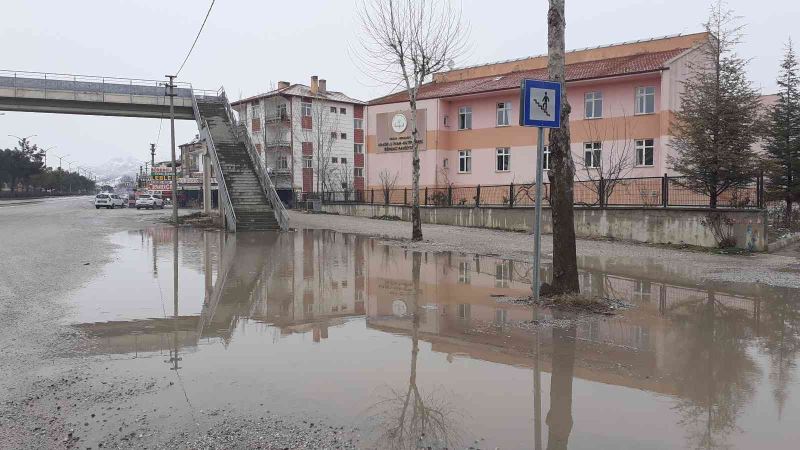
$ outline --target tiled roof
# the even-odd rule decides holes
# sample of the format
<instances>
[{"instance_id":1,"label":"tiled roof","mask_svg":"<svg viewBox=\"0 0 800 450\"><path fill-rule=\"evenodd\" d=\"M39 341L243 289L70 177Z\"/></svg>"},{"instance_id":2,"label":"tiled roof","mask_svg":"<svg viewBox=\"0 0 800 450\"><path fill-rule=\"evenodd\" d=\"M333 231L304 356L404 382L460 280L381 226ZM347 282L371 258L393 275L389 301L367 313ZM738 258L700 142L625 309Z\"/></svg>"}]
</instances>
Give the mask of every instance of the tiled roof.
<instances>
[{"instance_id":1,"label":"tiled roof","mask_svg":"<svg viewBox=\"0 0 800 450\"><path fill-rule=\"evenodd\" d=\"M318 98L332 101L362 105L367 103L366 102L352 98L338 91L332 91L318 92L316 95L312 94L310 87L300 84L294 84L289 87L278 89L239 100L231 103L232 106L250 102L258 99L271 97L277 95L284 95L305 97Z\"/></svg>"},{"instance_id":2,"label":"tiled roof","mask_svg":"<svg viewBox=\"0 0 800 450\"><path fill-rule=\"evenodd\" d=\"M668 61L686 51L686 47L664 51L643 53L634 55L570 64L566 65L566 81L574 81L592 79L657 71L663 69ZM420 87L418 99L426 99L455 96L519 88L523 79L548 79L548 72L546 68L507 73L503 75L496 75L477 78L445 82L429 82ZM368 104L383 104L407 101L406 91L402 91L372 100Z\"/></svg>"}]
</instances>

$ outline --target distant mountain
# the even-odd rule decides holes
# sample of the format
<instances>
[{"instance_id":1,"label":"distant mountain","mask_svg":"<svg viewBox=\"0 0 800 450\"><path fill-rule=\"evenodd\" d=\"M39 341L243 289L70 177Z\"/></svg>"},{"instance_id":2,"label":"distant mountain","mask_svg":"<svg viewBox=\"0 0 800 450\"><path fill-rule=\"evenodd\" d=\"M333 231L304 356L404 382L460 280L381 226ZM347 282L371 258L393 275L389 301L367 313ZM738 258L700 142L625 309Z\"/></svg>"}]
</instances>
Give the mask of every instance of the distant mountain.
<instances>
[{"instance_id":1,"label":"distant mountain","mask_svg":"<svg viewBox=\"0 0 800 450\"><path fill-rule=\"evenodd\" d=\"M134 157L129 156L127 157L119 157L113 158L101 165L93 167L90 169L98 178L98 182L114 186L125 175L135 178L139 171L139 167L142 163Z\"/></svg>"}]
</instances>

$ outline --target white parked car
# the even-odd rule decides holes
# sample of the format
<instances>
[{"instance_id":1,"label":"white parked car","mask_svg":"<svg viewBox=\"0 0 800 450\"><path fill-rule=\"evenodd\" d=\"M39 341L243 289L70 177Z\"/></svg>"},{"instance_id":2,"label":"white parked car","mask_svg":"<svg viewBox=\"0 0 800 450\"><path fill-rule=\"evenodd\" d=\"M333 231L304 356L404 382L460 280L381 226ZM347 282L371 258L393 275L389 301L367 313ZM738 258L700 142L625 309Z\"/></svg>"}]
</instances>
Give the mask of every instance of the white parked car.
<instances>
[{"instance_id":1,"label":"white parked car","mask_svg":"<svg viewBox=\"0 0 800 450\"><path fill-rule=\"evenodd\" d=\"M94 203L97 210L102 207L113 209L117 207L124 207L125 205L124 201L117 194L109 193L101 193L96 195Z\"/></svg>"},{"instance_id":2,"label":"white parked car","mask_svg":"<svg viewBox=\"0 0 800 450\"><path fill-rule=\"evenodd\" d=\"M142 194L136 201L135 206L137 210L143 208L154 209L156 208L163 209L164 205L163 200L160 195L156 194Z\"/></svg>"}]
</instances>

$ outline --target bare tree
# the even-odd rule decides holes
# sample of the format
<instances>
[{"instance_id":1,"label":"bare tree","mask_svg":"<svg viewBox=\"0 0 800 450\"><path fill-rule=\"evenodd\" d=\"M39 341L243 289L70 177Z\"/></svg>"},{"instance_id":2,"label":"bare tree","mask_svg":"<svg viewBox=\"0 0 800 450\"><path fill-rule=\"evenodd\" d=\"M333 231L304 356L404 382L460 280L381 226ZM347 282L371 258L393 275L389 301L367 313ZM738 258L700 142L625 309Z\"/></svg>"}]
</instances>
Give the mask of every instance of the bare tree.
<instances>
[{"instance_id":1,"label":"bare tree","mask_svg":"<svg viewBox=\"0 0 800 450\"><path fill-rule=\"evenodd\" d=\"M340 163L334 172L332 177L338 185L337 190L343 191L344 199L345 201L350 200L350 195L354 188L354 166L350 159L346 160L348 162Z\"/></svg>"},{"instance_id":2,"label":"bare tree","mask_svg":"<svg viewBox=\"0 0 800 450\"><path fill-rule=\"evenodd\" d=\"M614 190L631 172L635 165L634 142L627 137L632 135L631 124L628 116L623 113L622 120L618 121L586 120L583 125L587 136L587 142L593 146L589 149L583 148L583 157L578 159L576 164L580 172L579 179L583 180L586 187L596 195L596 203L603 205L608 204ZM600 149L594 149L595 143L599 143Z\"/></svg>"},{"instance_id":3,"label":"bare tree","mask_svg":"<svg viewBox=\"0 0 800 450\"><path fill-rule=\"evenodd\" d=\"M399 175L398 172L391 173L388 169L385 169L379 173L379 179L384 197L384 201L387 205L389 202L390 194L391 190L395 188L397 181Z\"/></svg>"},{"instance_id":4,"label":"bare tree","mask_svg":"<svg viewBox=\"0 0 800 450\"><path fill-rule=\"evenodd\" d=\"M551 181L551 205L553 229L553 282L549 289L554 293L580 292L577 267L576 241L574 225L574 182L575 168L571 153L569 119L571 108L567 99L565 76L565 42L564 38L565 22L565 0L550 0L548 15L548 69L549 79L561 83L562 97L561 127L549 130L549 142L551 169L548 175Z\"/></svg>"},{"instance_id":5,"label":"bare tree","mask_svg":"<svg viewBox=\"0 0 800 450\"><path fill-rule=\"evenodd\" d=\"M365 37L361 44L360 58L365 64L365 70L375 79L403 87L408 96L411 113L412 155L412 240L422 240L421 220L419 206L419 187L420 169L419 146L421 139L417 125L417 100L420 87L436 72L443 70L449 62L463 54L468 32L462 24L461 13L446 0L363 0L359 14Z\"/></svg>"}]
</instances>

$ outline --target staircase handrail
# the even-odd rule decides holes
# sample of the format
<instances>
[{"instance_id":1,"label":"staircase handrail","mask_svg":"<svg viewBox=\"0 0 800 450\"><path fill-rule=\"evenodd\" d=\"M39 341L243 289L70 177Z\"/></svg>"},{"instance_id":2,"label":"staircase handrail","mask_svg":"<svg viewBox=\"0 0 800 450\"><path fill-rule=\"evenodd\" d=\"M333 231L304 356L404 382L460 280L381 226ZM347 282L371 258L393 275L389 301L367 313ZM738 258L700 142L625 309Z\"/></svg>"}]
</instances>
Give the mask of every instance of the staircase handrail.
<instances>
[{"instance_id":1,"label":"staircase handrail","mask_svg":"<svg viewBox=\"0 0 800 450\"><path fill-rule=\"evenodd\" d=\"M206 147L212 161L212 167L217 168L216 172L220 207L226 217L229 231L236 232L236 218L233 204L228 192L226 183L221 165L216 150L211 133L206 120L200 114L196 96L192 93L192 102L195 116L201 136L206 142Z\"/></svg>"},{"instance_id":2,"label":"staircase handrail","mask_svg":"<svg viewBox=\"0 0 800 450\"><path fill-rule=\"evenodd\" d=\"M276 219L282 231L288 231L288 212L279 197L271 178L266 169L266 165L259 154L255 149L245 125L239 121L233 113L228 100L223 89L221 95L224 101L226 111L232 127L232 130L237 139L243 142L260 181L264 192L274 211Z\"/></svg>"}]
</instances>

